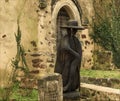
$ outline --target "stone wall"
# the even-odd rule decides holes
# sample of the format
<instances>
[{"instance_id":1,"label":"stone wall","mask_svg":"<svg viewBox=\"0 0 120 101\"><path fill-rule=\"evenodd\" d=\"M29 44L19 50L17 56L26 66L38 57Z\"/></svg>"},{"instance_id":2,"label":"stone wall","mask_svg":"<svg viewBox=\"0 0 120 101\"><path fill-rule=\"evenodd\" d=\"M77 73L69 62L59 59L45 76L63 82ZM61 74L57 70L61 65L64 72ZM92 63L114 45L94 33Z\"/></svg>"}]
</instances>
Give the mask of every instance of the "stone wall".
<instances>
[{"instance_id":1,"label":"stone wall","mask_svg":"<svg viewBox=\"0 0 120 101\"><path fill-rule=\"evenodd\" d=\"M70 15L75 16L73 18L77 20L81 26L82 21L81 23L80 20L82 20L82 19L79 14L76 7L75 7L76 5L71 1L73 0L59 0L53 1L47 1L47 7L43 9L39 9L38 12L39 21L38 22L38 45L39 53L42 53L41 60L42 58L44 62L44 66L45 64L47 68L51 68L53 72L56 58L56 41L57 35L56 30L57 28L56 23L57 15L60 9L64 6L69 6L69 9L67 10L72 10L67 13L71 12L72 13L73 11L73 15L72 14ZM78 33L78 37L82 43L83 51L82 68L91 68L93 65L93 57L94 44L92 40L91 40L89 36L90 26L86 30ZM86 17L87 16L90 23L89 23L90 25L92 21L91 18L93 15L93 14L89 13L93 11L92 6L92 2L87 2L87 3L83 1L79 1L80 3L81 9L82 7L83 12L86 12L83 15L84 20ZM87 8L85 4L87 4L88 8ZM88 15L84 16L86 14ZM90 11L89 9L90 7Z\"/></svg>"},{"instance_id":2,"label":"stone wall","mask_svg":"<svg viewBox=\"0 0 120 101\"><path fill-rule=\"evenodd\" d=\"M39 0L0 0L0 60L1 58L0 65L0 69L6 68L8 69L6 70L11 70L7 68L13 68L10 65L12 59L15 57L16 53L16 43L14 33L17 33L17 20L19 17L19 23L22 34L21 43L24 46L26 53L31 54L31 52L33 53L37 53L41 54L40 59L42 60L42 64L49 70L47 71L53 72L56 58L56 40L57 36L56 29L57 28L56 23L57 15L60 9L64 6L66 6L66 7L71 14L70 16L78 21L80 26L82 23L81 21L82 19L76 6L72 1L73 0L46 0L46 2L47 6L44 8L40 8L40 4ZM90 25L86 30L79 32L77 35L81 42L83 47L83 58L82 67L85 68L91 68L92 64L92 58L93 42L90 38L89 35ZM91 2L83 1L84 0L79 0L80 5L83 11L84 12L88 12L83 15L87 14L88 20L89 18L91 22L92 10L92 6ZM1 78L4 74L1 73Z\"/></svg>"},{"instance_id":3,"label":"stone wall","mask_svg":"<svg viewBox=\"0 0 120 101\"><path fill-rule=\"evenodd\" d=\"M82 45L82 50L83 54L82 61L82 66L80 67L88 69L92 68L93 64L94 66L93 58L94 44L93 40L90 39L89 33L89 29L87 29L81 32L83 33L80 34L80 38Z\"/></svg>"},{"instance_id":4,"label":"stone wall","mask_svg":"<svg viewBox=\"0 0 120 101\"><path fill-rule=\"evenodd\" d=\"M107 87L116 88L120 88L119 83L120 85L120 79L110 78L99 78L85 77L81 77L81 82L91 84L99 85Z\"/></svg>"},{"instance_id":5,"label":"stone wall","mask_svg":"<svg viewBox=\"0 0 120 101\"><path fill-rule=\"evenodd\" d=\"M20 16L19 20L21 32L22 32L22 44L25 48L26 51L33 51L34 48L32 44L30 43L33 41L37 41L37 37L38 31L37 27L38 25L38 19L36 11L37 9L37 0L32 1L30 0L6 0L1 0L0 3L0 47L1 51L0 56L1 56L0 58L5 58L0 61L0 67L3 68L4 68L7 63L15 56L16 52L16 45L14 33L17 33L17 22L18 16Z\"/></svg>"},{"instance_id":6,"label":"stone wall","mask_svg":"<svg viewBox=\"0 0 120 101\"><path fill-rule=\"evenodd\" d=\"M92 25L92 20L94 16L93 2L92 4L93 0L78 0L82 10L82 23L84 24L88 24L88 29L84 30L81 34L81 37L80 38L82 43L83 49L83 58L82 67L85 68L91 68L93 65L93 58L94 44L93 40L90 38L89 34L92 33L92 27L91 29Z\"/></svg>"},{"instance_id":7,"label":"stone wall","mask_svg":"<svg viewBox=\"0 0 120 101\"><path fill-rule=\"evenodd\" d=\"M95 69L98 70L96 69L101 70L114 70L115 68L115 67L112 62L113 56L112 52L110 51L101 50L98 50L94 51L94 62L95 60L94 65L92 69Z\"/></svg>"},{"instance_id":8,"label":"stone wall","mask_svg":"<svg viewBox=\"0 0 120 101\"><path fill-rule=\"evenodd\" d=\"M17 22L18 17L19 19L19 23L22 34L22 39L21 37L22 44L24 47L26 52L30 51L34 51L35 46L32 43L37 41L38 29L38 15L36 11L38 8L38 0L0 0L0 71L0 84L4 84L3 80L7 80L7 71L10 71L12 68L11 64L11 60L15 57L17 49L15 38L14 34L17 33L17 26L18 28ZM4 68L4 73L3 71Z\"/></svg>"},{"instance_id":9,"label":"stone wall","mask_svg":"<svg viewBox=\"0 0 120 101\"><path fill-rule=\"evenodd\" d=\"M81 94L82 98L86 99L82 101L119 101L120 99L120 90L118 89L109 88L109 87L98 86L91 84L82 83L81 86Z\"/></svg>"},{"instance_id":10,"label":"stone wall","mask_svg":"<svg viewBox=\"0 0 120 101\"><path fill-rule=\"evenodd\" d=\"M52 32L52 18L51 13L52 15L51 8L51 0L47 0L49 1L46 1L47 5L46 8L42 9L39 9L38 12L38 18L39 16L38 25L38 50L39 48L38 52L41 54L40 58L42 59L43 63L47 69L50 68L52 68L52 73L53 71L55 60L55 54L56 56L54 49L55 51L54 47L55 49L55 42L56 36L55 38L55 33Z\"/></svg>"}]
</instances>

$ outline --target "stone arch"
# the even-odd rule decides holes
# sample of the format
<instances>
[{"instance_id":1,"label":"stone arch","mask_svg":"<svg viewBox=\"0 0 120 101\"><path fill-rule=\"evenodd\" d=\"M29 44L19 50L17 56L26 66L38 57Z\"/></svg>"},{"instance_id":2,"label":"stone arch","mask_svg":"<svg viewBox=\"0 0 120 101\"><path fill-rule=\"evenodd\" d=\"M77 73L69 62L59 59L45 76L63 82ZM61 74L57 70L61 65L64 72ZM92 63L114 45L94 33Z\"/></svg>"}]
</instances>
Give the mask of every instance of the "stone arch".
<instances>
[{"instance_id":1,"label":"stone arch","mask_svg":"<svg viewBox=\"0 0 120 101\"><path fill-rule=\"evenodd\" d=\"M52 29L54 34L56 32L55 28L56 30L56 21L59 10L63 7L67 10L68 13L69 11L70 17L71 17L78 21L79 25L81 25L81 24L80 20L81 22L79 12L75 4L70 0L65 0L67 1L58 1L55 6L52 13Z\"/></svg>"},{"instance_id":2,"label":"stone arch","mask_svg":"<svg viewBox=\"0 0 120 101\"><path fill-rule=\"evenodd\" d=\"M57 26L57 17L59 12L61 8L65 8L65 9L68 13L71 19L73 19L77 20L79 25L81 25L81 19L80 21L81 17L80 19L80 14L78 10L78 9L74 3L75 2L73 2L70 0L63 1L61 0L57 2L56 3L53 10L52 15L52 31L53 35L55 35L57 39L57 32L56 34L57 30L56 31L57 27L56 24Z\"/></svg>"}]
</instances>

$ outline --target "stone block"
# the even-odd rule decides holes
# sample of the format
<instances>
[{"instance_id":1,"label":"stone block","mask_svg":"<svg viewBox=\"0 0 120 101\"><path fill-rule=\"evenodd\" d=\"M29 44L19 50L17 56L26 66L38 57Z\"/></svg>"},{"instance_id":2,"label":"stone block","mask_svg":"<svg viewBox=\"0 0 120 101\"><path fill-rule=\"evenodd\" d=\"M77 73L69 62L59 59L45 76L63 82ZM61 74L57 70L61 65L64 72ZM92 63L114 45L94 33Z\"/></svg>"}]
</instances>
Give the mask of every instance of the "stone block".
<instances>
[{"instance_id":1,"label":"stone block","mask_svg":"<svg viewBox=\"0 0 120 101\"><path fill-rule=\"evenodd\" d=\"M42 78L38 79L38 92L39 94L38 101L63 101L63 94L62 96L63 92L62 83L62 79L60 74L55 73L53 74L49 74L46 76Z\"/></svg>"},{"instance_id":2,"label":"stone block","mask_svg":"<svg viewBox=\"0 0 120 101\"><path fill-rule=\"evenodd\" d=\"M81 82L91 84L99 85L107 87L116 88L120 88L119 86L120 80L120 79L112 78L98 78L86 77L82 77L81 75Z\"/></svg>"},{"instance_id":3,"label":"stone block","mask_svg":"<svg viewBox=\"0 0 120 101\"><path fill-rule=\"evenodd\" d=\"M91 99L88 101L120 101L120 90L118 89L109 88L109 87L98 86L91 84L81 83L81 94L80 92L81 96L85 96L86 100L87 98Z\"/></svg>"}]
</instances>

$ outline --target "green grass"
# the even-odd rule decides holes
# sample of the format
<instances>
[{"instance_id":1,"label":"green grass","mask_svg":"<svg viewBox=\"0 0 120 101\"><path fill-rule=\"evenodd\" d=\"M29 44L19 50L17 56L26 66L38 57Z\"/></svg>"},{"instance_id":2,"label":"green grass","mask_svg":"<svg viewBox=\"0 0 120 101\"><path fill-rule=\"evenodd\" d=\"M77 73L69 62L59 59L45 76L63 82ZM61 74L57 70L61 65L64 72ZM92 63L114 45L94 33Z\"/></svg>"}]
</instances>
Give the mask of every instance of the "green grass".
<instances>
[{"instance_id":1,"label":"green grass","mask_svg":"<svg viewBox=\"0 0 120 101\"><path fill-rule=\"evenodd\" d=\"M80 74L82 76L90 77L97 78L115 78L120 79L120 71L114 70L116 71L109 71L97 70L93 70L81 69Z\"/></svg>"},{"instance_id":2,"label":"green grass","mask_svg":"<svg viewBox=\"0 0 120 101\"><path fill-rule=\"evenodd\" d=\"M12 100L17 101L38 101L38 91L34 89L14 89L13 92L9 91L6 89L0 89L0 91L2 94L0 96L0 101L10 101L7 99L11 99L11 101L14 101ZM13 94L10 94L11 93Z\"/></svg>"},{"instance_id":3,"label":"green grass","mask_svg":"<svg viewBox=\"0 0 120 101\"><path fill-rule=\"evenodd\" d=\"M13 92L12 96L11 97L11 98L16 100L17 101L38 101L38 91L34 89L30 90L32 89L21 89L21 90Z\"/></svg>"}]
</instances>

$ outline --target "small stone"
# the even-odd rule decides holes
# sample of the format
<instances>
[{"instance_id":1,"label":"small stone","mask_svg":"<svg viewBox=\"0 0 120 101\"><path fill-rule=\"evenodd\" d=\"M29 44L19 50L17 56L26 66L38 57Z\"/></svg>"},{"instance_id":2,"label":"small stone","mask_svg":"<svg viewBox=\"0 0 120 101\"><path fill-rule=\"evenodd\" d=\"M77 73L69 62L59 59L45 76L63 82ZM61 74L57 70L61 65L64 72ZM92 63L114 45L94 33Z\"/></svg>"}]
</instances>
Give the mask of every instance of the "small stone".
<instances>
[{"instance_id":1,"label":"small stone","mask_svg":"<svg viewBox=\"0 0 120 101\"><path fill-rule=\"evenodd\" d=\"M86 34L85 36L83 33L82 38L86 38Z\"/></svg>"},{"instance_id":2,"label":"small stone","mask_svg":"<svg viewBox=\"0 0 120 101\"><path fill-rule=\"evenodd\" d=\"M30 71L30 73L38 74L39 72L39 70L32 70L34 71Z\"/></svg>"},{"instance_id":3,"label":"small stone","mask_svg":"<svg viewBox=\"0 0 120 101\"><path fill-rule=\"evenodd\" d=\"M54 67L54 65L52 64L50 64L49 67Z\"/></svg>"},{"instance_id":4,"label":"small stone","mask_svg":"<svg viewBox=\"0 0 120 101\"><path fill-rule=\"evenodd\" d=\"M40 54L36 53L35 54L31 54L31 56L36 57L36 56L40 56Z\"/></svg>"},{"instance_id":5,"label":"small stone","mask_svg":"<svg viewBox=\"0 0 120 101\"><path fill-rule=\"evenodd\" d=\"M43 69L47 68L47 66L43 64L42 65L41 63L40 68Z\"/></svg>"},{"instance_id":6,"label":"small stone","mask_svg":"<svg viewBox=\"0 0 120 101\"><path fill-rule=\"evenodd\" d=\"M5 38L6 36L7 35L3 35L2 38Z\"/></svg>"},{"instance_id":7,"label":"small stone","mask_svg":"<svg viewBox=\"0 0 120 101\"><path fill-rule=\"evenodd\" d=\"M90 42L86 40L85 43L85 45L89 45L90 43Z\"/></svg>"},{"instance_id":8,"label":"small stone","mask_svg":"<svg viewBox=\"0 0 120 101\"><path fill-rule=\"evenodd\" d=\"M39 67L40 63L35 63L31 66L38 68L40 67L40 65Z\"/></svg>"},{"instance_id":9,"label":"small stone","mask_svg":"<svg viewBox=\"0 0 120 101\"><path fill-rule=\"evenodd\" d=\"M36 59L32 60L32 63L36 63L40 62L40 59Z\"/></svg>"}]
</instances>

